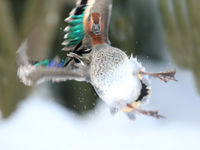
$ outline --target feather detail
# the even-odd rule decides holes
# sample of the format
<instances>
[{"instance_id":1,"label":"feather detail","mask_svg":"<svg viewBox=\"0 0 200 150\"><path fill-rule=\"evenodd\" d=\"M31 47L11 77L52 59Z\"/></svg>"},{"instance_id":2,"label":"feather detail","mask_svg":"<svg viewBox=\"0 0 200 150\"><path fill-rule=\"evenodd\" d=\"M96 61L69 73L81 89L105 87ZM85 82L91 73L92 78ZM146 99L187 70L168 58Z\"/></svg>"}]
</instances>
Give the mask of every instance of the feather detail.
<instances>
[{"instance_id":1,"label":"feather detail","mask_svg":"<svg viewBox=\"0 0 200 150\"><path fill-rule=\"evenodd\" d=\"M49 60L48 59L41 62L36 63L35 66L47 66L49 64Z\"/></svg>"},{"instance_id":2,"label":"feather detail","mask_svg":"<svg viewBox=\"0 0 200 150\"><path fill-rule=\"evenodd\" d=\"M74 39L74 38L82 36L81 33L80 29L79 31L78 29L77 31L73 33L69 33L65 35L65 39Z\"/></svg>"},{"instance_id":3,"label":"feather detail","mask_svg":"<svg viewBox=\"0 0 200 150\"><path fill-rule=\"evenodd\" d=\"M68 23L75 12L76 10L76 8L72 9L72 10L69 15L69 17L67 17L64 21Z\"/></svg>"},{"instance_id":4,"label":"feather detail","mask_svg":"<svg viewBox=\"0 0 200 150\"><path fill-rule=\"evenodd\" d=\"M67 57L65 57L61 59L57 56L52 60L46 59L46 60L35 63L34 66L39 67L39 66L48 67L52 67L59 68L64 67L64 64L68 61Z\"/></svg>"},{"instance_id":5,"label":"feather detail","mask_svg":"<svg viewBox=\"0 0 200 150\"><path fill-rule=\"evenodd\" d=\"M72 46L76 45L81 42L82 38L82 35L78 36L76 36L72 39L68 38L70 39L65 40L62 44L63 45L69 47L67 46ZM75 35L70 35L73 36Z\"/></svg>"},{"instance_id":6,"label":"feather detail","mask_svg":"<svg viewBox=\"0 0 200 150\"><path fill-rule=\"evenodd\" d=\"M62 51L72 51L72 50L74 46L69 46L68 47L64 47L63 46Z\"/></svg>"},{"instance_id":7,"label":"feather detail","mask_svg":"<svg viewBox=\"0 0 200 150\"><path fill-rule=\"evenodd\" d=\"M65 22L69 23L68 24L68 26L63 31L67 33L64 35L64 39L67 39L61 44L65 46L62 50L69 50L73 51L76 46L83 40L84 34L83 20L84 16L85 8L86 10L88 0L79 0L78 2L77 0L76 7L69 13L69 17L65 19Z\"/></svg>"},{"instance_id":8,"label":"feather detail","mask_svg":"<svg viewBox=\"0 0 200 150\"><path fill-rule=\"evenodd\" d=\"M76 19L70 22L69 24L70 26L74 26L78 25L82 23L82 18L80 19Z\"/></svg>"},{"instance_id":9,"label":"feather detail","mask_svg":"<svg viewBox=\"0 0 200 150\"><path fill-rule=\"evenodd\" d=\"M64 32L68 32L70 28L69 27L68 25L66 28L65 26Z\"/></svg>"}]
</instances>

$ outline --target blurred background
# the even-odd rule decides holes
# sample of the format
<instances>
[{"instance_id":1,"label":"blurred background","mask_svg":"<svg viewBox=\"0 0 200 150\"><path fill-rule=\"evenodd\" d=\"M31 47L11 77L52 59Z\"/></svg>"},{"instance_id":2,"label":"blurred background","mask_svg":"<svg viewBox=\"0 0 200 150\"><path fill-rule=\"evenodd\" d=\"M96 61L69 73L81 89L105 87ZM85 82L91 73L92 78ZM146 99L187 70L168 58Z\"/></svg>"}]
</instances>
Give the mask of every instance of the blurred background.
<instances>
[{"instance_id":1,"label":"blurred background","mask_svg":"<svg viewBox=\"0 0 200 150\"><path fill-rule=\"evenodd\" d=\"M34 87L27 87L20 83L17 76L16 51L22 41L29 35L30 41L30 46L28 51L29 57L33 60L42 60L46 58L52 58L59 53L62 48L61 44L63 40L64 34L63 30L67 24L63 21L75 5L75 0L0 0L0 149L11 150L36 149L47 150L60 149L119 149L123 148L130 149L176 149L180 148L185 149L200 149L198 142L200 135L200 41L200 0L113 0L113 8L110 27L110 38L112 45L124 50L129 56L132 52L142 62L148 71L153 71L157 72L176 68L178 82L162 83L156 79L152 79L152 97L149 105L145 106L146 109L156 109L168 118L163 120L157 120L144 116L138 116L135 122L130 121L121 112L114 117L109 114L109 108L99 99L91 85L83 82L68 81L64 83L47 83Z\"/></svg>"}]
</instances>

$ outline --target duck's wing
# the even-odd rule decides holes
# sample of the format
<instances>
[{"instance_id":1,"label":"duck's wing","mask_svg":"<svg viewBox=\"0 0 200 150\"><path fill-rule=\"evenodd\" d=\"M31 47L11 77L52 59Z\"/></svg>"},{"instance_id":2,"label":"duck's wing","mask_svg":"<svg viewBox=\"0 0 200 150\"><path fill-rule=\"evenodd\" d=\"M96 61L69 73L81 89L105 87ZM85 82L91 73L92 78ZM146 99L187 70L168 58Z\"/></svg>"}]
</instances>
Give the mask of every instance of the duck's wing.
<instances>
[{"instance_id":1,"label":"duck's wing","mask_svg":"<svg viewBox=\"0 0 200 150\"><path fill-rule=\"evenodd\" d=\"M23 42L18 51L18 75L22 82L26 84L26 85L30 85L40 83L48 80L57 81L75 80L80 81L85 81L88 79L87 74L88 65L84 61L90 52L92 47L89 36L87 34L85 25L91 12L95 12L99 13L103 17L101 17L104 24L104 31L103 35L106 42L109 43L108 34L108 28L110 20L110 15L112 7L112 0L79 0L76 4L76 6L71 12L69 17L65 20L68 24L64 31L67 32L64 38L67 39L63 43L65 46L64 50L68 50L72 52L71 55L67 55L61 59L60 58L52 60L45 60L41 62L30 62L28 56L26 55L27 45L27 41ZM80 58L75 56L81 56Z\"/></svg>"},{"instance_id":2,"label":"duck's wing","mask_svg":"<svg viewBox=\"0 0 200 150\"><path fill-rule=\"evenodd\" d=\"M18 73L17 73L20 79L24 84L29 86L32 85L41 83L50 80L54 82L66 81L67 80L86 81L86 70L85 65L79 65L79 67L74 66L74 64L73 63L65 67L63 67L63 62L61 61L57 63L53 59L50 63L48 60L34 64L33 64L30 62L26 53L28 46L27 40L25 40L21 45L18 50L17 53L18 59L17 57L18 63Z\"/></svg>"},{"instance_id":3,"label":"duck's wing","mask_svg":"<svg viewBox=\"0 0 200 150\"><path fill-rule=\"evenodd\" d=\"M86 23L88 20L89 15L94 12L98 13L102 16L102 20L104 24L104 31L103 36L105 40L109 45L110 43L108 36L108 32L110 20L110 17L112 9L112 0L80 0L76 3L76 7L70 12L69 17L64 20L68 23L68 26L63 30L66 32L65 37L64 35L65 40L62 44L65 46L62 50L71 51L77 51L78 49L82 49L84 48L89 49L92 47L91 44L89 37L86 30Z\"/></svg>"}]
</instances>

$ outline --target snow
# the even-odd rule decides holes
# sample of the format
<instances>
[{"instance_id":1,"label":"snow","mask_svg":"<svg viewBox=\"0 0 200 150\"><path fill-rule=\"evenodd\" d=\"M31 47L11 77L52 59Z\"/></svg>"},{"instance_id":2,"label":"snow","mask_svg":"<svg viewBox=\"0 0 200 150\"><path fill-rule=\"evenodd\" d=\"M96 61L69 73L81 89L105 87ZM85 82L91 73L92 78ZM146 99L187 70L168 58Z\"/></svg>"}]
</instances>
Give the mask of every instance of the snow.
<instances>
[{"instance_id":1,"label":"snow","mask_svg":"<svg viewBox=\"0 0 200 150\"><path fill-rule=\"evenodd\" d=\"M200 98L196 90L194 80L192 74L188 71L177 69L177 76L178 82L170 82L166 84L156 79L153 79L152 84L152 97L149 105L145 106L146 109L154 109L159 110L161 114L166 116L168 118L159 120L146 116L138 115L135 121L131 121L121 112L113 116L109 113L109 109L104 103L100 101L95 110L89 112L83 116L79 116L61 106L55 102L53 97L49 93L47 87L43 86L37 90L22 103L19 106L16 112L8 120L0 120L0 150L73 150L88 150L92 149L99 150L112 150L110 149L119 150L123 149L130 150L152 150L179 150L177 149L186 150L190 149L195 150L199 150L200 146L199 142L200 136ZM152 68L153 71L162 71L158 70L164 64L157 64L155 68Z\"/></svg>"}]
</instances>

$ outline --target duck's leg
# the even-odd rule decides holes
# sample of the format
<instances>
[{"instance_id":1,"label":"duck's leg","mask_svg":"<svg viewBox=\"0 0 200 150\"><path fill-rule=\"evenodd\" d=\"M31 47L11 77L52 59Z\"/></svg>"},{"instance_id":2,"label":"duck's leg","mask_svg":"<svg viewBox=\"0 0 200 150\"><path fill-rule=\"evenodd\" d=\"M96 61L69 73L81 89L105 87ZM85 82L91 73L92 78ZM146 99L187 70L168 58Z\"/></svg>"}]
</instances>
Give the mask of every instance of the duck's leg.
<instances>
[{"instance_id":1,"label":"duck's leg","mask_svg":"<svg viewBox=\"0 0 200 150\"><path fill-rule=\"evenodd\" d=\"M147 75L155 77L165 82L169 82L167 81L172 80L177 81L175 77L176 71L177 70L170 70L168 71L155 73L140 71L139 70L139 75Z\"/></svg>"},{"instance_id":2,"label":"duck's leg","mask_svg":"<svg viewBox=\"0 0 200 150\"><path fill-rule=\"evenodd\" d=\"M136 111L132 108L138 108L141 103L142 102L134 102L130 104L131 106L130 108L128 105L124 108L121 110L126 113L126 114L129 119L134 121L136 117L135 115Z\"/></svg>"},{"instance_id":3,"label":"duck's leg","mask_svg":"<svg viewBox=\"0 0 200 150\"><path fill-rule=\"evenodd\" d=\"M158 119L163 118L165 118L165 116L159 114L158 111L152 110L150 110L146 111L148 110L136 109L134 108L135 111L141 113L141 114L149 116L154 117Z\"/></svg>"},{"instance_id":4,"label":"duck's leg","mask_svg":"<svg viewBox=\"0 0 200 150\"><path fill-rule=\"evenodd\" d=\"M127 113L127 114L129 118L130 114L133 114L130 116L134 116L132 115L135 114L135 112L141 113L141 114L157 118L157 119L164 118L165 118L165 117L159 114L158 115L158 111L154 111L150 110L149 111L140 109L138 108L140 104L141 103L135 102L134 102L130 104L127 104L126 108L122 109L122 111Z\"/></svg>"}]
</instances>

